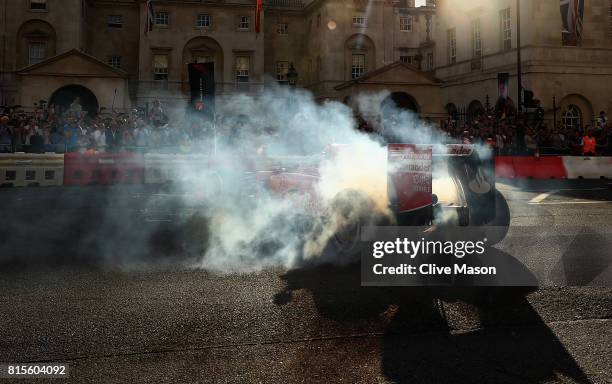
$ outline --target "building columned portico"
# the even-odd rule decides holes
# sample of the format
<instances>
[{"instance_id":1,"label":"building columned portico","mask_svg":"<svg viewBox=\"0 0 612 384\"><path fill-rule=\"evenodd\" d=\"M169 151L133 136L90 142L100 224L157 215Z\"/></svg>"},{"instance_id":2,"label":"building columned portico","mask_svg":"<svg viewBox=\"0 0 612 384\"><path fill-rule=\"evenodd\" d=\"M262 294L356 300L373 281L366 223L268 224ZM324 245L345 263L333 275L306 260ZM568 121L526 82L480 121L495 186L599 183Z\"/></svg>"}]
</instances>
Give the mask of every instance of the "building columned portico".
<instances>
[{"instance_id":1,"label":"building columned portico","mask_svg":"<svg viewBox=\"0 0 612 384\"><path fill-rule=\"evenodd\" d=\"M38 63L24 68L17 73L18 77L17 86L19 98L18 103L23 106L31 106L36 105L43 101L55 105L56 109L65 110L78 96L81 107L91 115L96 114L102 109L109 110L113 109L122 111L130 107L130 101L127 93L128 89L127 73L112 67L94 57L77 50L71 50L62 54L49 58Z\"/></svg>"}]
</instances>

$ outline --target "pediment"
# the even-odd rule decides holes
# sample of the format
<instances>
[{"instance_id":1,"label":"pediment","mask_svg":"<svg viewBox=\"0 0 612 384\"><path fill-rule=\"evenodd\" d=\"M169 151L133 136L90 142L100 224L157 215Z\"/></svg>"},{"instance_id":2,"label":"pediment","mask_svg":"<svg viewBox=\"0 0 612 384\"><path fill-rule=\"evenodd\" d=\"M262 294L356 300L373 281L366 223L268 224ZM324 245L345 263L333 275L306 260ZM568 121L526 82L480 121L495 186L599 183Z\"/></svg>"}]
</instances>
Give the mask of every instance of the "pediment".
<instances>
[{"instance_id":1,"label":"pediment","mask_svg":"<svg viewBox=\"0 0 612 384\"><path fill-rule=\"evenodd\" d=\"M41 62L24 68L18 71L19 75L36 75L59 76L94 77L127 77L127 73L111 66L92 56L86 54L78 50L72 50L47 59Z\"/></svg>"}]
</instances>

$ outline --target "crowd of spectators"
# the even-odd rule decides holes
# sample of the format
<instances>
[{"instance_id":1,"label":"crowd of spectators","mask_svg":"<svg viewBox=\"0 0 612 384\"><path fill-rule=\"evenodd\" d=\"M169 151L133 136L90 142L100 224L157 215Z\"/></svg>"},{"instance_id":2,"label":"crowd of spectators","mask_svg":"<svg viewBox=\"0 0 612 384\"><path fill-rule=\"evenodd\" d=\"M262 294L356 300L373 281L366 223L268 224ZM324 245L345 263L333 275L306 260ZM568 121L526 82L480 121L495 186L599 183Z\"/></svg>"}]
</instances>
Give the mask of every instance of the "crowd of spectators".
<instances>
[{"instance_id":1,"label":"crowd of spectators","mask_svg":"<svg viewBox=\"0 0 612 384\"><path fill-rule=\"evenodd\" d=\"M198 144L212 140L212 125L204 120L195 118L174 122L168 118L160 101L155 101L151 107L144 110L135 109L127 113L100 114L92 117L81 107L78 97L68 108L58 113L52 105L47 108L39 108L30 113L11 110L0 114L0 152L27 152L32 153L53 152L60 153L73 152L90 153L130 151L135 152L145 152L150 151L170 153L189 152ZM503 119L482 115L467 122L462 119L449 119L441 123L441 128L448 136L448 142L479 143L490 145L498 154L507 155L561 154L588 155L612 154L612 127L605 113L601 112L594 124L583 127L570 127L559 122L553 127L531 120ZM229 138L237 135L241 128L232 126L226 131ZM366 122L358 117L359 129L365 130Z\"/></svg>"},{"instance_id":2,"label":"crowd of spectators","mask_svg":"<svg viewBox=\"0 0 612 384\"><path fill-rule=\"evenodd\" d=\"M201 121L194 119L184 121L180 124L172 124L158 100L145 111L135 109L126 113L99 114L93 117L83 110L77 97L69 108L59 113L52 105L47 108L39 108L29 113L17 110L10 110L0 114L0 152L22 152L33 153L54 152L59 153L74 152L89 153L133 151L138 152L145 152L153 149L157 152L189 152L192 146L207 135L208 126Z\"/></svg>"},{"instance_id":3,"label":"crowd of spectators","mask_svg":"<svg viewBox=\"0 0 612 384\"><path fill-rule=\"evenodd\" d=\"M457 120L447 120L442 123L442 128L451 139L459 142L488 144L495 149L496 153L504 155L532 155L537 154L584 155L612 155L612 126L608 121L606 114L602 111L593 125L587 125L583 127L568 126L558 122L553 127L540 122L512 120L499 120L493 117L481 116L470 122L461 122Z\"/></svg>"}]
</instances>

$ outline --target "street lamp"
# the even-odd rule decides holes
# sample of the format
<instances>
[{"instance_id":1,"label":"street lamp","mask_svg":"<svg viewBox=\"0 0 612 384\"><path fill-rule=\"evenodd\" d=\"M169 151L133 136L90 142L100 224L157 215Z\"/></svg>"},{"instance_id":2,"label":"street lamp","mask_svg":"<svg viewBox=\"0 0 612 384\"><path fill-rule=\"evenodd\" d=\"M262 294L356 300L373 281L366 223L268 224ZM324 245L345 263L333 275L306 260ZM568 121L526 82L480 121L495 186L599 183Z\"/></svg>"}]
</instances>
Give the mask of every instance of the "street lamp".
<instances>
[{"instance_id":1,"label":"street lamp","mask_svg":"<svg viewBox=\"0 0 612 384\"><path fill-rule=\"evenodd\" d=\"M298 75L298 74L292 62L290 65L290 67L287 73L287 79L290 86L295 87L297 83Z\"/></svg>"}]
</instances>

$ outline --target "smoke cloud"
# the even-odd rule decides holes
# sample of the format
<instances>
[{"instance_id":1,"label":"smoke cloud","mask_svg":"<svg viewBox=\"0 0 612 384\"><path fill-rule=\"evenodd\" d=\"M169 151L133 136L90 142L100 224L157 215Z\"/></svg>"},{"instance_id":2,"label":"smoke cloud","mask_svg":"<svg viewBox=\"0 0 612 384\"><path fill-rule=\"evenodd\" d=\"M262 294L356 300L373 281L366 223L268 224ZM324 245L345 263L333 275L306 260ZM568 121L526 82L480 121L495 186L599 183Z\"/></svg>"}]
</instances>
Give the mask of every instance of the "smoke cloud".
<instances>
[{"instance_id":1,"label":"smoke cloud","mask_svg":"<svg viewBox=\"0 0 612 384\"><path fill-rule=\"evenodd\" d=\"M188 156L189 161L178 161L168 154L173 182L171 187L148 186L134 187L66 187L40 192L46 200L27 199L37 192L17 192L5 196L5 202L14 209L2 223L0 237L3 241L0 263L20 262L28 265L55 262L66 264L83 263L123 269L156 267L199 268L218 273L252 272L271 267L295 268L326 263L345 264L358 258L359 226L392 221L387 192L387 146L378 134L370 134L358 131L353 109L341 103L332 101L317 102L308 91L277 87L268 89L257 96L236 95L217 100L215 125L201 141L191 143L196 153ZM434 144L445 142L446 136L411 113L387 105L381 120L381 106L390 93L361 94L355 101L359 114L378 130L384 125L386 136L397 138L397 142ZM191 121L177 110L169 128L191 125Z\"/></svg>"},{"instance_id":2,"label":"smoke cloud","mask_svg":"<svg viewBox=\"0 0 612 384\"><path fill-rule=\"evenodd\" d=\"M207 169L185 167L179 171L189 176L187 180L201 180L207 187L213 173L222 181L221 193L214 185L201 202L208 222L207 249L194 266L217 272L247 272L273 266L289 268L329 262L341 264L354 260L360 225L392 220L387 193L387 149L379 135L358 132L352 109L342 103L331 101L317 103L309 92L278 87L255 97L240 95L228 98L218 110L215 152ZM403 142L416 143L440 143L444 135L417 119L415 115L406 111L386 111L394 120L384 126ZM358 96L357 102L362 116L366 116L370 123L380 129L380 104L390 94L383 92ZM297 185L294 189L284 184Z\"/></svg>"}]
</instances>

